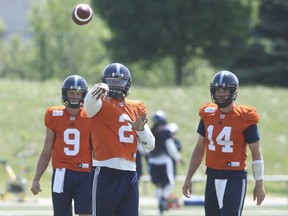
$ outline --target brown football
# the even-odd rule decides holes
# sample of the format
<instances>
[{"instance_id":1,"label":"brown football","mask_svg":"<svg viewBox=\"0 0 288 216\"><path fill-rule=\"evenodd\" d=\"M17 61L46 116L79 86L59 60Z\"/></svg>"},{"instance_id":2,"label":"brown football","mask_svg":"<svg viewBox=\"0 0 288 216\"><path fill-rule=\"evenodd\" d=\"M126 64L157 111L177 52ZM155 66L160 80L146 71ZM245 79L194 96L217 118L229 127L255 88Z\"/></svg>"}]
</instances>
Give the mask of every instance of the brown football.
<instances>
[{"instance_id":1,"label":"brown football","mask_svg":"<svg viewBox=\"0 0 288 216\"><path fill-rule=\"evenodd\" d=\"M93 14L92 8L87 4L79 4L75 6L74 6L71 13L72 19L75 23L79 25L83 25L87 24L91 21Z\"/></svg>"}]
</instances>

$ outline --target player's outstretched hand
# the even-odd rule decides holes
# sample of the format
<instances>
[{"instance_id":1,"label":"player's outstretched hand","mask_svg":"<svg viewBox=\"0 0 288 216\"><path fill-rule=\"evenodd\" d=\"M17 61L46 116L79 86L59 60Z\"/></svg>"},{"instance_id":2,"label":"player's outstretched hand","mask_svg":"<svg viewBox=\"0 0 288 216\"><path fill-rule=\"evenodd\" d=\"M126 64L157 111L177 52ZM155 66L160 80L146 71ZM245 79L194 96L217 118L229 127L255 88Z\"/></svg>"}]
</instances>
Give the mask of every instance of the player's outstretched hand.
<instances>
[{"instance_id":1,"label":"player's outstretched hand","mask_svg":"<svg viewBox=\"0 0 288 216\"><path fill-rule=\"evenodd\" d=\"M138 115L138 114L134 109L134 114L136 118L135 117L135 121L127 120L125 121L131 124L134 130L135 129L137 131L143 131L144 129L145 124L149 121L148 120L146 117L146 113L142 111L140 111L140 115Z\"/></svg>"},{"instance_id":2,"label":"player's outstretched hand","mask_svg":"<svg viewBox=\"0 0 288 216\"><path fill-rule=\"evenodd\" d=\"M92 96L95 97L96 101L97 100L103 95L105 100L108 100L109 86L105 83L100 83L95 85L93 90L92 92Z\"/></svg>"}]
</instances>

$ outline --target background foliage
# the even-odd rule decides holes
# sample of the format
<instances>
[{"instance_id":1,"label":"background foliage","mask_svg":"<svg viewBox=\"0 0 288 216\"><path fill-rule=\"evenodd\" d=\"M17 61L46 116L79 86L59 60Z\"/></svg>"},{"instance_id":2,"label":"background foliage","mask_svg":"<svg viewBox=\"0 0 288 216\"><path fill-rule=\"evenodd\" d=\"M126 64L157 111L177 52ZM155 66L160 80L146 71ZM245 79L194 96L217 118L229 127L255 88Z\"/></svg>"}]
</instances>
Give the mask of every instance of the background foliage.
<instances>
[{"instance_id":1,"label":"background foliage","mask_svg":"<svg viewBox=\"0 0 288 216\"><path fill-rule=\"evenodd\" d=\"M286 0L233 0L229 1L221 0L217 1L209 0L183 0L179 1L169 0L142 1L84 0L83 3L90 3L94 9L94 16L92 22L85 26L77 26L72 22L70 14L73 6L80 2L75 0L66 1L47 0L35 2L30 12L30 26L27 31L33 37L29 38L17 33L9 38L0 38L0 78L6 77L33 80L45 80L53 78L62 79L68 75L77 73L96 83L104 67L111 62L122 62L128 65L133 73L134 84L144 86L194 85L206 79L219 70L230 69L239 77L242 84L260 84L287 87L287 65L287 21L288 4ZM0 33L5 31L4 26L0 20Z\"/></svg>"},{"instance_id":2,"label":"background foliage","mask_svg":"<svg viewBox=\"0 0 288 216\"><path fill-rule=\"evenodd\" d=\"M182 84L186 77L185 68L188 62L198 58L206 59L215 67L228 67L234 59L241 55L244 45L247 41L249 29L253 20L251 19L255 4L245 1L207 0L203 1L195 0L180 0L182 1L168 0L142 1L140 0L131 1L127 0L120 1L108 0L100 0L98 1L92 1L96 12L103 18L108 25L112 33L112 37L106 41L106 46L109 50L112 57L128 63L146 60L148 62L147 67L152 67L156 65L158 61L166 57L170 58L173 65L175 80L176 85Z\"/></svg>"},{"instance_id":3,"label":"background foliage","mask_svg":"<svg viewBox=\"0 0 288 216\"><path fill-rule=\"evenodd\" d=\"M244 84L262 84L272 86L282 86L287 87L288 81L287 77L288 73L288 12L288 1L282 0L262 0L260 9L259 22L257 26L252 31L252 36L250 42L246 48L247 49L243 56L238 59L232 67L239 75L240 80L242 80Z\"/></svg>"},{"instance_id":4,"label":"background foliage","mask_svg":"<svg viewBox=\"0 0 288 216\"><path fill-rule=\"evenodd\" d=\"M102 70L110 61L105 55L106 53L105 48L102 46L101 39L109 37L109 32L102 20L97 18L97 14L94 14L94 19L86 26L79 26L73 23L71 16L71 10L79 1L74 0L61 2L56 0L48 0L40 4L36 2L31 9L30 14L30 31L32 34L32 38L24 40L20 35L16 35L1 44L0 59L1 66L0 77L15 77L23 79L36 80L45 80L53 78L63 79L67 76L73 74L79 74L87 78L92 78L96 83L96 78Z\"/></svg>"}]
</instances>

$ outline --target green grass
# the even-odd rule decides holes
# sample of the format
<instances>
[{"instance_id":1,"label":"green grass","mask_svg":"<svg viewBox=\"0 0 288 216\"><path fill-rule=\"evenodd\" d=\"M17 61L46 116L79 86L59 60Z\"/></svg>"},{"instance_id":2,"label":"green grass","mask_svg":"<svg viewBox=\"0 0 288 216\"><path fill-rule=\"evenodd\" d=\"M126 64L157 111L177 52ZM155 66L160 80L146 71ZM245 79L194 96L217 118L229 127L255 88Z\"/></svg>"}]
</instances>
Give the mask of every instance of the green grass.
<instances>
[{"instance_id":1,"label":"green grass","mask_svg":"<svg viewBox=\"0 0 288 216\"><path fill-rule=\"evenodd\" d=\"M38 152L34 156L27 158L25 162L31 171L26 174L28 181L28 189L30 188L37 161L42 148L45 134L45 129L43 120L45 111L49 106L61 104L61 81L47 81L42 83L27 81L22 81L0 80L0 95L1 101L0 114L0 123L1 149L0 158L6 158L16 171L20 172L21 167L15 155L15 151L25 148L30 148L35 146ZM259 125L261 136L262 148L265 161L265 175L288 175L288 171L287 166L288 162L287 131L288 101L286 98L288 93L288 89L272 88L258 86L256 87L240 87L238 97L236 102L242 104L248 104L256 107L260 116L260 121ZM209 86L175 87L173 86L154 89L149 88L132 86L129 98L143 100L147 106L149 118L155 110L163 110L167 115L169 121L177 123L180 127L178 135L182 143L183 149L182 153L186 161L184 166L178 165L178 174L185 175L189 159L192 149L197 137L196 129L198 125L198 110L203 103L210 101ZM285 195L287 189L285 184L266 184L267 193L273 194L274 193ZM50 188L51 168L49 168L42 179L43 190L42 195L50 195ZM204 175L205 168L204 163L197 172L197 175ZM3 183L6 177L1 172L0 177L0 187L3 187ZM249 153L249 171L251 166L251 158Z\"/></svg>"}]
</instances>

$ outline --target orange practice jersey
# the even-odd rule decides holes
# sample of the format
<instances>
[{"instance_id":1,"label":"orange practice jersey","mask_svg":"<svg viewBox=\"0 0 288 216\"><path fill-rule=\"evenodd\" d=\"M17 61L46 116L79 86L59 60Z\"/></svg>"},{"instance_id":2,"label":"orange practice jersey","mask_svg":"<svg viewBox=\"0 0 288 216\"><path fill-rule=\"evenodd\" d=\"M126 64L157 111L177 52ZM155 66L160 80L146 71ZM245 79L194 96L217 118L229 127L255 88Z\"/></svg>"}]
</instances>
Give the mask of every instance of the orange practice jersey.
<instances>
[{"instance_id":1,"label":"orange practice jersey","mask_svg":"<svg viewBox=\"0 0 288 216\"><path fill-rule=\"evenodd\" d=\"M205 127L205 135L206 157L206 166L210 168L224 170L243 170L247 169L246 158L247 160L247 143L244 137L244 131L250 126L258 123L259 119L256 109L250 106L238 105L237 104L231 112L224 114L219 110L217 105L213 103L208 103L201 107L199 111L199 114L204 123Z\"/></svg>"},{"instance_id":2,"label":"orange practice jersey","mask_svg":"<svg viewBox=\"0 0 288 216\"><path fill-rule=\"evenodd\" d=\"M109 101L102 100L102 107L98 113L91 119L92 131L93 148L94 154L93 153L95 159L100 161L109 159L114 158L123 158L135 162L137 149L137 135L135 131L129 123L125 122L125 119L135 120L133 109L140 115L140 110L146 113L146 108L143 102L134 100L129 100L125 99L125 101L121 102L110 97Z\"/></svg>"},{"instance_id":3,"label":"orange practice jersey","mask_svg":"<svg viewBox=\"0 0 288 216\"><path fill-rule=\"evenodd\" d=\"M52 165L54 169L59 168L66 168L77 171L82 171L89 172L91 168L92 158L91 135L90 119L87 115L85 109L81 109L81 110L76 116L72 116L65 108L64 106L55 106L48 109L45 115L45 123L46 127L50 128L56 135L54 143L52 158Z\"/></svg>"}]
</instances>

